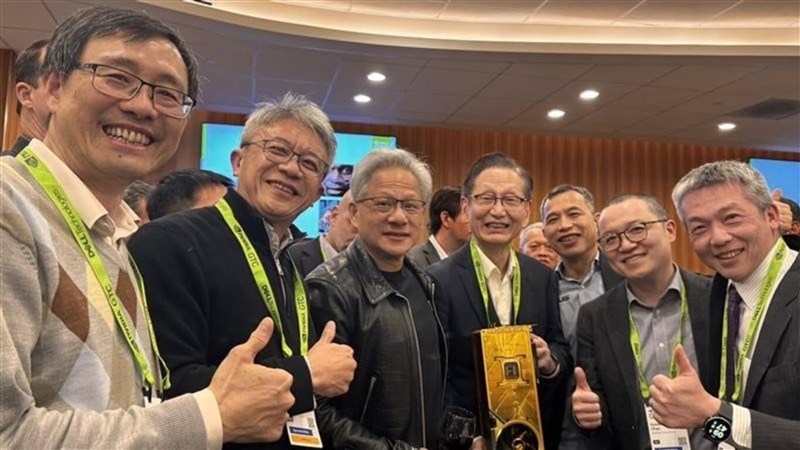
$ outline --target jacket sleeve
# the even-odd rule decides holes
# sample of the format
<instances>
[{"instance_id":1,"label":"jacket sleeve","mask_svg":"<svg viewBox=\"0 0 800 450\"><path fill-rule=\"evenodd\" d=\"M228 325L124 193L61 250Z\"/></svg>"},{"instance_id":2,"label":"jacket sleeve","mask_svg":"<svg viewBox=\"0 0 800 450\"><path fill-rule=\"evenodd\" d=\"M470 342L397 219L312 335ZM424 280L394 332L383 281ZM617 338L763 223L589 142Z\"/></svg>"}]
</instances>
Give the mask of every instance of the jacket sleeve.
<instances>
[{"instance_id":1,"label":"jacket sleeve","mask_svg":"<svg viewBox=\"0 0 800 450\"><path fill-rule=\"evenodd\" d=\"M598 373L597 364L595 358L593 322L589 308L585 306L580 308L578 316L576 329L578 345L577 352L577 365L583 369L586 375L588 384L594 393L599 396L602 416L602 423L600 428L593 430L587 430L578 425L572 410L572 402L568 401L569 407L567 412L579 430L587 436L591 437L593 441L611 443L611 429L609 421L610 413L606 400L605 391ZM572 392L568 393L570 399Z\"/></svg>"},{"instance_id":2,"label":"jacket sleeve","mask_svg":"<svg viewBox=\"0 0 800 450\"><path fill-rule=\"evenodd\" d=\"M322 437L326 447L345 449L404 450L413 448L405 442L380 437L364 427L361 423L346 416L340 407L342 397L331 399L318 397L317 419ZM327 280L316 278L309 278L307 280L311 310L316 330L320 333L327 321L332 320L337 324L335 342L352 346L358 359L357 337L359 316L356 303L363 300L356 298L346 298L338 287Z\"/></svg>"},{"instance_id":3,"label":"jacket sleeve","mask_svg":"<svg viewBox=\"0 0 800 450\"><path fill-rule=\"evenodd\" d=\"M569 344L564 336L561 321L558 302L558 282L554 272L549 272L548 279L546 297L547 327L543 336L544 339L549 345L551 353L559 362L559 375L555 378L568 379L572 376L574 366L574 362L571 354Z\"/></svg>"}]
</instances>

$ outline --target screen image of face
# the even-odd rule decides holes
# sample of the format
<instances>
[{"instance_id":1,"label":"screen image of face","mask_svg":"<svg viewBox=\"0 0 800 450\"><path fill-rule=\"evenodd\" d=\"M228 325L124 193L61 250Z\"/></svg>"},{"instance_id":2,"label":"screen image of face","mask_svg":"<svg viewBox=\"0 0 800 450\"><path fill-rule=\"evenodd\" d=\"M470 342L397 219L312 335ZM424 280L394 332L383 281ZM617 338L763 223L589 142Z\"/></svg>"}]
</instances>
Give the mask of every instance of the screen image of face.
<instances>
[{"instance_id":1,"label":"screen image of face","mask_svg":"<svg viewBox=\"0 0 800 450\"><path fill-rule=\"evenodd\" d=\"M322 183L323 193L320 199L297 217L294 223L298 228L312 238L325 233L328 227L325 218L326 211L339 202L340 198L349 188L350 181L354 168L367 153L378 148L396 148L396 137L335 133L338 144L336 156L331 168ZM235 180L230 161L230 153L239 147L243 126L222 124L204 123L202 129L200 168L213 171Z\"/></svg>"}]
</instances>

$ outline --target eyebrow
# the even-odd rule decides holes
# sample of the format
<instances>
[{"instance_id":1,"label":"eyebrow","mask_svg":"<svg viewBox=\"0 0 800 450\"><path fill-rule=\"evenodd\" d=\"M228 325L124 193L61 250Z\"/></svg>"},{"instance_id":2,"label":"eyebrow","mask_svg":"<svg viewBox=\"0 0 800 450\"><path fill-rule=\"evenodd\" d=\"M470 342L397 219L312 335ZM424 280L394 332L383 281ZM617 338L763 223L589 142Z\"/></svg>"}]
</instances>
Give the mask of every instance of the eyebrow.
<instances>
[{"instance_id":1,"label":"eyebrow","mask_svg":"<svg viewBox=\"0 0 800 450\"><path fill-rule=\"evenodd\" d=\"M138 77L142 78L138 73L141 69L139 63L135 60L131 58L123 56L100 57L101 62L97 64L105 64L120 68L130 72ZM153 79L151 84L156 84L162 87L168 87L185 92L189 89L182 87L185 84L171 74L166 72L160 72L154 81ZM150 84L151 80L143 80ZM169 83L165 85L161 83Z\"/></svg>"}]
</instances>

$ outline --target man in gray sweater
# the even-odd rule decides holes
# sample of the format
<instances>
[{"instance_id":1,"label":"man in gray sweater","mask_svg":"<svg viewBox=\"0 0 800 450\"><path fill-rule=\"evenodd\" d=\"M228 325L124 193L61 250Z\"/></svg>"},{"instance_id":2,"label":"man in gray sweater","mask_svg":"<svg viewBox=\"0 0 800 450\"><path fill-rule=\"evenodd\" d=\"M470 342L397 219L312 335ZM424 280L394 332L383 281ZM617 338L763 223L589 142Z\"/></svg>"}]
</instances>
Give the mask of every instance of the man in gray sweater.
<instances>
[{"instance_id":1,"label":"man in gray sweater","mask_svg":"<svg viewBox=\"0 0 800 450\"><path fill-rule=\"evenodd\" d=\"M293 398L288 390L293 378L284 371L253 365L253 359L270 338L274 324L269 320L262 321L246 342L233 348L219 366L208 388L158 403L159 393L169 386L169 373L162 363L147 311L145 293L135 264L129 257L124 240L136 230L136 215L121 201L125 186L172 158L198 90L196 65L182 39L173 30L142 13L108 8L96 8L75 13L55 29L43 68L47 102L52 114L44 142L35 139L17 155L0 158L0 284L0 448L219 448L222 442L275 441L282 433Z\"/></svg>"}]
</instances>

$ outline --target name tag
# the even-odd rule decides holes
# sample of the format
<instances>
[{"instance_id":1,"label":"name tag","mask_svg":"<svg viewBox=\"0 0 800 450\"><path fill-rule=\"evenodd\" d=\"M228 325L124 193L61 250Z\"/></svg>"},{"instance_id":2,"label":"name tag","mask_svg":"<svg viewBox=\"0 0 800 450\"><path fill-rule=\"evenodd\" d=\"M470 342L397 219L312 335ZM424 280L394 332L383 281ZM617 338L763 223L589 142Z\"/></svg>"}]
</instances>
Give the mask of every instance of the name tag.
<instances>
[{"instance_id":1,"label":"name tag","mask_svg":"<svg viewBox=\"0 0 800 450\"><path fill-rule=\"evenodd\" d=\"M290 417L286 425L289 440L292 445L306 447L319 448L323 447L322 442L317 425L314 410L308 412Z\"/></svg>"},{"instance_id":2,"label":"name tag","mask_svg":"<svg viewBox=\"0 0 800 450\"><path fill-rule=\"evenodd\" d=\"M673 429L665 427L656 421L653 416L653 410L649 405L645 404L645 408L651 445L653 450L691 450L688 431L685 429Z\"/></svg>"}]
</instances>

